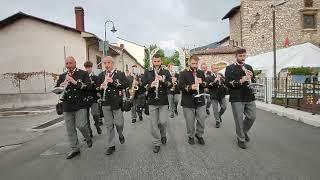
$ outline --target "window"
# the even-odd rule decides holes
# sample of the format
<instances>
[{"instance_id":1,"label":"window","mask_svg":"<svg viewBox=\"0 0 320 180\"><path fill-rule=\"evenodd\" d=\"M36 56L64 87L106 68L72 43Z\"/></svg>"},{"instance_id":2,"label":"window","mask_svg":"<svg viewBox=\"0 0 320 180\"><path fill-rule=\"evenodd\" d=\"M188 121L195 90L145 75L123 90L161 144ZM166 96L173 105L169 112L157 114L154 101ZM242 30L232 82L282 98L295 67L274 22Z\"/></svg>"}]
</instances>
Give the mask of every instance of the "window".
<instances>
[{"instance_id":1,"label":"window","mask_svg":"<svg viewBox=\"0 0 320 180\"><path fill-rule=\"evenodd\" d=\"M97 68L98 69L102 69L102 65L101 58L100 56L96 56Z\"/></svg>"},{"instance_id":2,"label":"window","mask_svg":"<svg viewBox=\"0 0 320 180\"><path fill-rule=\"evenodd\" d=\"M316 24L315 15L305 14L303 14L303 28L306 29L316 29Z\"/></svg>"}]
</instances>

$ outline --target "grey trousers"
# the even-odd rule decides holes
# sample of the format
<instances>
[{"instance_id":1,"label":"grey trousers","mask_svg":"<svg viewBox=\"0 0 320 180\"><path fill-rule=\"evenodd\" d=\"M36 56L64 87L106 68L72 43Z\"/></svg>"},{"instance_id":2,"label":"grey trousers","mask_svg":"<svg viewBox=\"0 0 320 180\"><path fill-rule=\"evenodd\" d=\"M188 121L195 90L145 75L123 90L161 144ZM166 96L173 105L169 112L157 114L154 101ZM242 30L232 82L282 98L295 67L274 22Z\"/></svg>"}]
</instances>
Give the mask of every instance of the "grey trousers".
<instances>
[{"instance_id":1,"label":"grey trousers","mask_svg":"<svg viewBox=\"0 0 320 180\"><path fill-rule=\"evenodd\" d=\"M90 140L89 130L87 124L87 118L86 113L87 115L87 109L80 109L80 110L72 112L65 112L63 113L66 127L67 132L70 145L72 151L79 151L80 149L78 137L76 128L80 129L79 130L85 138L86 140Z\"/></svg>"},{"instance_id":2,"label":"grey trousers","mask_svg":"<svg viewBox=\"0 0 320 180\"><path fill-rule=\"evenodd\" d=\"M104 115L104 118L107 130L106 134L107 140L107 147L110 147L115 146L115 128L113 127L116 127L117 132L119 136L119 137L123 137L124 120L123 113L120 109L115 110L111 110L111 106L102 106L102 110Z\"/></svg>"},{"instance_id":3,"label":"grey trousers","mask_svg":"<svg viewBox=\"0 0 320 180\"><path fill-rule=\"evenodd\" d=\"M206 114L206 107L205 105L197 108L183 108L183 112L186 123L187 133L188 137L189 137L193 138L196 134L198 137L202 137L204 133L205 124ZM195 120L196 122L196 128L195 125Z\"/></svg>"},{"instance_id":4,"label":"grey trousers","mask_svg":"<svg viewBox=\"0 0 320 180\"><path fill-rule=\"evenodd\" d=\"M253 102L231 102L232 109L235 123L236 131L237 136L240 141L245 141L244 134L248 132L252 126L256 118L256 106L255 101L251 101ZM245 115L245 118L243 118L243 115Z\"/></svg>"},{"instance_id":5,"label":"grey trousers","mask_svg":"<svg viewBox=\"0 0 320 180\"><path fill-rule=\"evenodd\" d=\"M177 110L177 106L179 101L179 94L168 94L169 108L171 112L172 113L173 113Z\"/></svg>"},{"instance_id":6,"label":"grey trousers","mask_svg":"<svg viewBox=\"0 0 320 180\"><path fill-rule=\"evenodd\" d=\"M133 105L131 109L131 117L132 119L136 119L137 117L137 99L133 99L132 101Z\"/></svg>"},{"instance_id":7,"label":"grey trousers","mask_svg":"<svg viewBox=\"0 0 320 180\"><path fill-rule=\"evenodd\" d=\"M155 146L157 146L161 144L161 137L166 137L167 133L167 129L168 113L168 107L167 105L163 105L159 106L149 105L149 110L151 118L150 117L151 122L150 123L151 131L152 141Z\"/></svg>"},{"instance_id":8,"label":"grey trousers","mask_svg":"<svg viewBox=\"0 0 320 180\"><path fill-rule=\"evenodd\" d=\"M205 98L206 102L206 109L209 109L211 105L212 102L211 101L210 96L206 96Z\"/></svg>"},{"instance_id":9,"label":"grey trousers","mask_svg":"<svg viewBox=\"0 0 320 180\"><path fill-rule=\"evenodd\" d=\"M215 118L216 122L221 122L220 116L221 117L223 115L226 110L226 101L225 97L219 100L212 99L211 102L213 110L214 116L214 120ZM220 111L219 108L219 104L220 106Z\"/></svg>"}]
</instances>

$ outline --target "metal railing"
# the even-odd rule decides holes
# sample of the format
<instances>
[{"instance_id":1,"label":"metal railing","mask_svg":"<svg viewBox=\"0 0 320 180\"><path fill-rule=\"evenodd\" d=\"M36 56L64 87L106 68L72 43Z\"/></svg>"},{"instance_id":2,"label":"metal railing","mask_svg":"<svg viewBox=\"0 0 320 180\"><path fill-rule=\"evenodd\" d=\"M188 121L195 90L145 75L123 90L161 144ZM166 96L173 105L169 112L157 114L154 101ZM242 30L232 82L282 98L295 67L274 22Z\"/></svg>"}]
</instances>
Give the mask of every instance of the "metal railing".
<instances>
[{"instance_id":1,"label":"metal railing","mask_svg":"<svg viewBox=\"0 0 320 180\"><path fill-rule=\"evenodd\" d=\"M271 103L287 107L295 108L301 110L311 112L314 114L320 114L320 82L316 79L302 83L295 82L291 77L281 77L276 80L277 84L277 88L274 88L274 78L256 78L257 82L264 85L258 93L256 93L256 99L267 103Z\"/></svg>"}]
</instances>

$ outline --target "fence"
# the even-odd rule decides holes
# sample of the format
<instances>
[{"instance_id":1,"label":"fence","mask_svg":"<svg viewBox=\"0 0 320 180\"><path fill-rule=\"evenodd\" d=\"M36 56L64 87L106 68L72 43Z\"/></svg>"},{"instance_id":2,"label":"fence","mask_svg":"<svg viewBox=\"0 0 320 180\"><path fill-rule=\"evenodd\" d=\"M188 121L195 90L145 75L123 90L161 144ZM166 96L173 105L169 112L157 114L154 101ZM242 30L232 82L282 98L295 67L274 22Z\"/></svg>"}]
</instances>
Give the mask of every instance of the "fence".
<instances>
[{"instance_id":1,"label":"fence","mask_svg":"<svg viewBox=\"0 0 320 180\"><path fill-rule=\"evenodd\" d=\"M311 112L314 114L320 114L320 83L315 79L308 82L302 83L295 82L291 77L284 77L275 79L271 78L257 78L257 82L264 85L258 93L256 93L256 98L259 100L264 101L268 103L270 102L274 104L280 105L285 107L289 107ZM274 82L276 80L276 87Z\"/></svg>"}]
</instances>

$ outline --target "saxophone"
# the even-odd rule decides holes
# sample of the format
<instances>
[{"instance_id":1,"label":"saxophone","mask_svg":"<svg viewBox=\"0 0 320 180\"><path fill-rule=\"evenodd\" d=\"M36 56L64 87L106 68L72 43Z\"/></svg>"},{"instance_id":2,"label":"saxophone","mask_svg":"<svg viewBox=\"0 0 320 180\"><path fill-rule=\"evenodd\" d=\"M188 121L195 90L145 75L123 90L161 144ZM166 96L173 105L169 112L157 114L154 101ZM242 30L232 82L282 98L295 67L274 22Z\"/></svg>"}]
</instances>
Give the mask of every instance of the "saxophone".
<instances>
[{"instance_id":1,"label":"saxophone","mask_svg":"<svg viewBox=\"0 0 320 180\"><path fill-rule=\"evenodd\" d=\"M136 92L139 88L138 84L140 83L138 79L137 81L137 75L134 75L133 80L132 86L130 90L129 91L130 95L130 99L134 99Z\"/></svg>"}]
</instances>

